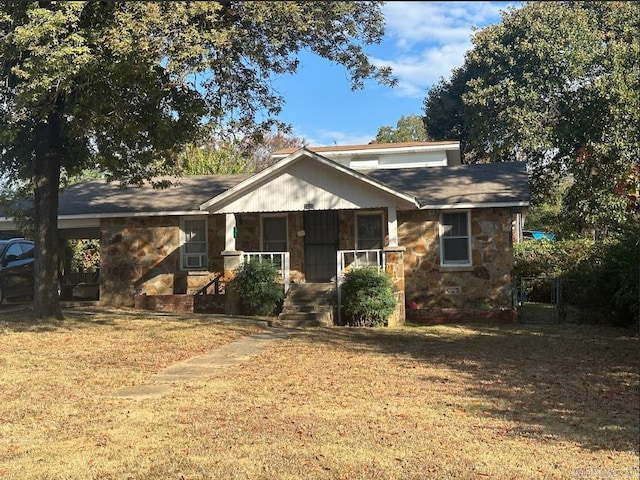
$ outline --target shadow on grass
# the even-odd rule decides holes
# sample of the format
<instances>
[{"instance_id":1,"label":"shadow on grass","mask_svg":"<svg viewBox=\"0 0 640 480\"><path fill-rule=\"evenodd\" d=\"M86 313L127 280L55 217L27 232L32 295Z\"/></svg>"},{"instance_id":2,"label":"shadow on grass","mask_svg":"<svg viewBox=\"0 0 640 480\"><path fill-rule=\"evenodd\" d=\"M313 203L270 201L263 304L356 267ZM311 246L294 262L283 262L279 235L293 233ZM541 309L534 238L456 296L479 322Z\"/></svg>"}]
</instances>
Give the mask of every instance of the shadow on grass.
<instances>
[{"instance_id":1,"label":"shadow on grass","mask_svg":"<svg viewBox=\"0 0 640 480\"><path fill-rule=\"evenodd\" d=\"M477 415L490 415L518 423L510 434L521 437L543 437L548 441L571 441L593 450L605 449L638 452L638 340L631 331L600 327L573 325L534 326L480 325L474 324L443 327L412 327L400 329L357 329L343 328L302 331L309 341L329 344L334 348L379 352L396 356L403 361L407 359L450 368L473 380L468 393L484 399L485 408ZM424 376L423 381L435 381Z\"/></svg>"},{"instance_id":2,"label":"shadow on grass","mask_svg":"<svg viewBox=\"0 0 640 480\"><path fill-rule=\"evenodd\" d=\"M249 329L260 330L266 328L266 322L262 320L255 320L243 318L237 318L211 314L173 313L154 312L123 308L119 309L106 307L91 306L71 308L63 310L65 320L38 320L34 318L33 311L28 308L12 311L8 313L0 311L0 334L2 330L14 332L41 332L68 331L99 326L109 327L114 330L126 331L139 329L140 323L127 326L127 320L147 321L151 323L155 321L169 321L175 324L169 328L164 325L164 330L183 330L196 329L208 325L224 325L225 329L245 333Z\"/></svg>"}]
</instances>

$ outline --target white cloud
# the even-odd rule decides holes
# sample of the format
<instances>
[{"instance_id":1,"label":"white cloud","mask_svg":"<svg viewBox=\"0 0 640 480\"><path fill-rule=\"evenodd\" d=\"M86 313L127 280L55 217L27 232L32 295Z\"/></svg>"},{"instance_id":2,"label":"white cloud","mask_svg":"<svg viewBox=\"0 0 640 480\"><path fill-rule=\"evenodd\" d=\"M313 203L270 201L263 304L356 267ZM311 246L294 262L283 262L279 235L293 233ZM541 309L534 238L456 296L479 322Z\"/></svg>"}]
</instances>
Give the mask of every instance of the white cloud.
<instances>
[{"instance_id":1,"label":"white cloud","mask_svg":"<svg viewBox=\"0 0 640 480\"><path fill-rule=\"evenodd\" d=\"M474 27L480 28L500 21L500 11L517 4L511 2L387 2L383 8L386 22L386 36L393 49L370 59L376 66L390 66L399 83L393 92L403 97L424 98L427 89L443 77L449 78L453 69L462 65L464 61L464 54L472 47L471 36Z\"/></svg>"},{"instance_id":2,"label":"white cloud","mask_svg":"<svg viewBox=\"0 0 640 480\"><path fill-rule=\"evenodd\" d=\"M401 48L410 48L413 44L422 42L442 44L453 42L458 43L468 41L473 27L482 27L500 20L500 11L516 4L508 2L430 2L387 2L383 8L386 23L387 35L396 42L397 46Z\"/></svg>"},{"instance_id":3,"label":"white cloud","mask_svg":"<svg viewBox=\"0 0 640 480\"><path fill-rule=\"evenodd\" d=\"M398 85L394 90L398 95L415 98L424 98L427 88L439 81L441 77L448 78L453 69L462 65L465 52L470 48L471 44L467 43L454 43L438 47L429 47L412 55L400 56L392 60L385 60L377 58L370 58L373 64L379 66L386 65L391 67L394 75L398 78Z\"/></svg>"}]
</instances>

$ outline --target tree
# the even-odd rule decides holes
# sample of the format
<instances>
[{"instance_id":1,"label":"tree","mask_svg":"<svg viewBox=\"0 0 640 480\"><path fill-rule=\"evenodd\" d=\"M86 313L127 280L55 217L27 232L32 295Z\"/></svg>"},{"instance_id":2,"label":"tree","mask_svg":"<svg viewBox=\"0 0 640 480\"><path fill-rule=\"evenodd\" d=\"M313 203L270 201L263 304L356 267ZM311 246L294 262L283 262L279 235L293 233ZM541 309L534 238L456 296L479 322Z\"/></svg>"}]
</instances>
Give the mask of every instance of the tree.
<instances>
[{"instance_id":1,"label":"tree","mask_svg":"<svg viewBox=\"0 0 640 480\"><path fill-rule=\"evenodd\" d=\"M386 126L380 127L376 136L376 142L383 143L421 142L427 141L431 140L427 132L423 118L418 115L407 115L401 117L398 121L395 128L390 126Z\"/></svg>"},{"instance_id":2,"label":"tree","mask_svg":"<svg viewBox=\"0 0 640 480\"><path fill-rule=\"evenodd\" d=\"M57 196L62 168L71 176L85 168L98 166L109 178L136 185L172 171L185 143L199 144L213 126L228 125L234 132L264 131L278 125L276 118L284 99L271 88L271 77L297 71L297 53L304 48L345 67L355 88L361 88L368 77L393 85L389 69L372 66L362 46L380 42L385 27L380 2L124 2L63 2L8 0L0 3L0 81L0 167L13 181L28 180L33 188L36 250L34 308L36 318L62 317L55 290L57 259Z\"/></svg>"},{"instance_id":3,"label":"tree","mask_svg":"<svg viewBox=\"0 0 640 480\"><path fill-rule=\"evenodd\" d=\"M451 117L447 132L464 134L465 158L475 161L495 161L516 160L527 161L532 172L535 199L542 199L559 176L573 181L564 198L563 215L584 228L596 228L602 231L614 231L638 220L638 204L627 210L628 192L621 192L619 187L629 175L631 165L637 163L640 150L639 60L640 52L638 36L640 17L640 6L634 2L531 2L518 9L504 11L501 23L479 30L473 37L473 48L467 53L464 64L449 81L442 81L431 90L425 100L425 113L428 127L437 126L437 118Z\"/></svg>"},{"instance_id":4,"label":"tree","mask_svg":"<svg viewBox=\"0 0 640 480\"><path fill-rule=\"evenodd\" d=\"M178 169L181 175L199 175L232 174L249 173L253 171L250 165L250 156L237 145L229 142L215 144L208 142L201 146L191 144L185 147L178 160Z\"/></svg>"},{"instance_id":5,"label":"tree","mask_svg":"<svg viewBox=\"0 0 640 480\"><path fill-rule=\"evenodd\" d=\"M308 143L302 138L288 136L280 130L276 132L267 132L257 135L246 137L237 134L228 139L212 138L202 145L198 146L191 144L187 146L181 154L178 162L180 173L188 175L224 174L254 173L263 170L273 163L271 156L275 151L289 147L303 147Z\"/></svg>"},{"instance_id":6,"label":"tree","mask_svg":"<svg viewBox=\"0 0 640 480\"><path fill-rule=\"evenodd\" d=\"M268 132L264 135L259 144L253 148L253 162L255 171L261 171L274 163L271 157L273 153L281 149L288 148L301 148L307 146L308 142L304 138L291 136L281 130L274 132Z\"/></svg>"}]
</instances>

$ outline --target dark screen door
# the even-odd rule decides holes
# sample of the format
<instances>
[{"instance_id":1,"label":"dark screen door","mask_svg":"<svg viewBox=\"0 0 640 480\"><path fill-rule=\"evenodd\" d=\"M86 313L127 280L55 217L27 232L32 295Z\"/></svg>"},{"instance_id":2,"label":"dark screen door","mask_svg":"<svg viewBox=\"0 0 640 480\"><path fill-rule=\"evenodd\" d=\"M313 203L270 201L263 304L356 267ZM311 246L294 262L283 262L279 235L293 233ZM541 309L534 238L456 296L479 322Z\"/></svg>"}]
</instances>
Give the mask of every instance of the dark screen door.
<instances>
[{"instance_id":1,"label":"dark screen door","mask_svg":"<svg viewBox=\"0 0 640 480\"><path fill-rule=\"evenodd\" d=\"M304 217L305 239L305 276L307 282L316 283L329 282L336 274L336 255L338 247L338 216L336 211L304 211Z\"/></svg>"}]
</instances>

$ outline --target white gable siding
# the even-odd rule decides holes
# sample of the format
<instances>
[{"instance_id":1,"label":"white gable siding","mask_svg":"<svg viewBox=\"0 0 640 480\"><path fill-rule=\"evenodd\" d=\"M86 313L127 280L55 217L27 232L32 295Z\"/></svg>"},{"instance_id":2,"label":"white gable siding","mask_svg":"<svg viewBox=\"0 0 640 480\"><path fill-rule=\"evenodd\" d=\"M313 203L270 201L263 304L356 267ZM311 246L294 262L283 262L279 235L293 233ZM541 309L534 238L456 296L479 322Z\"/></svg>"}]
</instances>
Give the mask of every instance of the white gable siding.
<instances>
[{"instance_id":1,"label":"white gable siding","mask_svg":"<svg viewBox=\"0 0 640 480\"><path fill-rule=\"evenodd\" d=\"M420 167L447 166L447 157L446 150L440 150L417 152L388 152L377 154L370 152L359 154L354 154L349 152L331 153L323 154L327 157L343 165L356 170L385 169L413 168Z\"/></svg>"},{"instance_id":2,"label":"white gable siding","mask_svg":"<svg viewBox=\"0 0 640 480\"><path fill-rule=\"evenodd\" d=\"M246 192L239 198L231 197L216 209L216 213L301 211L307 209L323 210L342 209L377 208L399 205L402 201L396 197L342 172L311 162L300 162L290 166L288 170L277 177L265 179L250 192Z\"/></svg>"}]
</instances>

